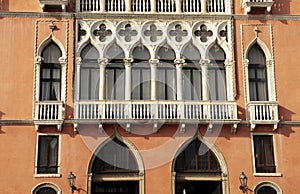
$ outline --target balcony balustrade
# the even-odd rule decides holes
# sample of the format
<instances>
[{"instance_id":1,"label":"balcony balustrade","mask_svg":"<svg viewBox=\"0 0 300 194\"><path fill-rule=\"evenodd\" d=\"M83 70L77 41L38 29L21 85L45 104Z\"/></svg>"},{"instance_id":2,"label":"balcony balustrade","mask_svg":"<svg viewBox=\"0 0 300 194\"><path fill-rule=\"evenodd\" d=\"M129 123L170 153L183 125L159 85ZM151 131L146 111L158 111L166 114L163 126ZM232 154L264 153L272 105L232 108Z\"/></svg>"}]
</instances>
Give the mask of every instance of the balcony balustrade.
<instances>
[{"instance_id":1,"label":"balcony balustrade","mask_svg":"<svg viewBox=\"0 0 300 194\"><path fill-rule=\"evenodd\" d=\"M101 120L105 123L105 119L109 121L116 120L122 121L139 120L154 120L158 121L161 120L173 122L186 121L200 121L208 123L218 121L237 121L237 107L235 102L206 102L184 101L91 101L81 101L75 103L75 120L84 122L90 120Z\"/></svg>"},{"instance_id":2,"label":"balcony balustrade","mask_svg":"<svg viewBox=\"0 0 300 194\"><path fill-rule=\"evenodd\" d=\"M60 130L64 119L64 109L63 102L51 101L38 101L40 102L35 102L34 117L34 122L36 126L37 130L39 127L39 125L57 125L58 130Z\"/></svg>"},{"instance_id":3,"label":"balcony balustrade","mask_svg":"<svg viewBox=\"0 0 300 194\"><path fill-rule=\"evenodd\" d=\"M248 103L248 109L249 117L251 125L251 129L254 130L256 124L274 124L274 131L277 127L277 125L279 121L278 118L278 106L277 102L262 101L258 101L256 102L252 102Z\"/></svg>"},{"instance_id":4,"label":"balcony balustrade","mask_svg":"<svg viewBox=\"0 0 300 194\"><path fill-rule=\"evenodd\" d=\"M242 2L242 6L243 6L245 10L245 14L249 13L250 12L252 8L266 8L267 12L270 12L271 10L272 5L274 4L274 0L243 0Z\"/></svg>"},{"instance_id":5,"label":"balcony balustrade","mask_svg":"<svg viewBox=\"0 0 300 194\"><path fill-rule=\"evenodd\" d=\"M230 13L230 0L80 0L76 2L76 12L99 12L101 13L116 12L132 13L130 12L155 13Z\"/></svg>"}]
</instances>

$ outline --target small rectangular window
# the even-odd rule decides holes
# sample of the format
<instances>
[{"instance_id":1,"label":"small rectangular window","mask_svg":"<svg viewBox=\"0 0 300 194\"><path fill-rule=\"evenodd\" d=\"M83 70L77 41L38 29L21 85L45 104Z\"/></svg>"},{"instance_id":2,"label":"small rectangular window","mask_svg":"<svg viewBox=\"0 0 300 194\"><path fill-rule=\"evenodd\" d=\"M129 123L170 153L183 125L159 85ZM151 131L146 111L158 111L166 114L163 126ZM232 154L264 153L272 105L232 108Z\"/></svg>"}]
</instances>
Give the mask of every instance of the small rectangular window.
<instances>
[{"instance_id":1,"label":"small rectangular window","mask_svg":"<svg viewBox=\"0 0 300 194\"><path fill-rule=\"evenodd\" d=\"M276 168L274 160L274 153L273 140L273 136L271 135L255 135L254 137L253 135L254 145L254 151L255 163L255 167L256 173L274 173L276 172Z\"/></svg>"},{"instance_id":2,"label":"small rectangular window","mask_svg":"<svg viewBox=\"0 0 300 194\"><path fill-rule=\"evenodd\" d=\"M58 136L48 136L40 135L38 138L38 147L37 170L37 174L53 174L58 173Z\"/></svg>"}]
</instances>

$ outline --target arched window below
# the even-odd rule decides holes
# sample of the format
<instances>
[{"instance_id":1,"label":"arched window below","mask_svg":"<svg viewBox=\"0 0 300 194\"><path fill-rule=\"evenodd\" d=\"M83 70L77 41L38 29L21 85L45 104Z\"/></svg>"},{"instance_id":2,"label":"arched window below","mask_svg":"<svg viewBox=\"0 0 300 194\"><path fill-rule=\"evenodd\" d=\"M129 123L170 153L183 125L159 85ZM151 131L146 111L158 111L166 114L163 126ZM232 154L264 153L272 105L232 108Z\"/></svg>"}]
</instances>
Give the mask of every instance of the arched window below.
<instances>
[{"instance_id":1,"label":"arched window below","mask_svg":"<svg viewBox=\"0 0 300 194\"><path fill-rule=\"evenodd\" d=\"M185 193L190 194L200 194L204 193L211 194L223 194L222 188L221 173L221 168L219 162L217 158L211 150L203 143L199 140L195 139L187 145L187 147L176 157L174 167L176 174L174 185L174 194L181 194Z\"/></svg>"},{"instance_id":2,"label":"arched window below","mask_svg":"<svg viewBox=\"0 0 300 194\"><path fill-rule=\"evenodd\" d=\"M51 183L42 183L38 185L32 190L32 194L61 194L61 192L60 188L59 188L55 185Z\"/></svg>"}]
</instances>

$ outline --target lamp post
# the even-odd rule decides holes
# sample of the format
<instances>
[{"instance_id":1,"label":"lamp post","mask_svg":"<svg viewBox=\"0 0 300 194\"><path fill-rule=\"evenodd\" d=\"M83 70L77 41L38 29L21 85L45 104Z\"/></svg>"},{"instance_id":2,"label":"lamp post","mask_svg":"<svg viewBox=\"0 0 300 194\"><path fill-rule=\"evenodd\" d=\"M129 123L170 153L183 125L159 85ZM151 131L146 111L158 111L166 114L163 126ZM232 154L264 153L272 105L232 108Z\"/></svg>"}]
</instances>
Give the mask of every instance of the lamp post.
<instances>
[{"instance_id":1,"label":"lamp post","mask_svg":"<svg viewBox=\"0 0 300 194\"><path fill-rule=\"evenodd\" d=\"M241 186L240 184L240 190L242 190L244 194L247 190L247 176L243 173L245 172L242 172L239 178Z\"/></svg>"},{"instance_id":2,"label":"lamp post","mask_svg":"<svg viewBox=\"0 0 300 194\"><path fill-rule=\"evenodd\" d=\"M69 174L67 179L68 179L69 186L71 187L72 191L73 194L75 192L73 191L77 189L75 185L76 177L71 171L70 174Z\"/></svg>"}]
</instances>

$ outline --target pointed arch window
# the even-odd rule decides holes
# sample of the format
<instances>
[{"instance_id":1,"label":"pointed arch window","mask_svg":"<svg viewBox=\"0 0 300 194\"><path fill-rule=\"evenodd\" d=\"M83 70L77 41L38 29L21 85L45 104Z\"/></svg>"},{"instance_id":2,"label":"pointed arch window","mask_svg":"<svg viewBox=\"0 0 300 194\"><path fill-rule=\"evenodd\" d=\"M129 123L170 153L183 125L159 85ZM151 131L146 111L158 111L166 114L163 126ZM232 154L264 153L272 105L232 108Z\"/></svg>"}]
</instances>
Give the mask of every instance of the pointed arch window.
<instances>
[{"instance_id":1,"label":"pointed arch window","mask_svg":"<svg viewBox=\"0 0 300 194\"><path fill-rule=\"evenodd\" d=\"M96 152L94 156L95 158L94 163L93 161L91 172L94 174L100 173L115 172L138 172L138 166L135 158L131 150L122 142L116 138L114 138L106 144L97 152Z\"/></svg>"},{"instance_id":2,"label":"pointed arch window","mask_svg":"<svg viewBox=\"0 0 300 194\"><path fill-rule=\"evenodd\" d=\"M216 157L210 149L204 144L198 140L194 140L189 144L183 152L179 154L175 162L176 162L175 169L176 172L217 172L217 173L221 172L221 170L218 161Z\"/></svg>"},{"instance_id":3,"label":"pointed arch window","mask_svg":"<svg viewBox=\"0 0 300 194\"><path fill-rule=\"evenodd\" d=\"M107 57L109 61L106 67L106 80L105 78L106 84L106 99L117 100L124 100L125 96L125 72L123 60L124 58L124 54L122 50L119 46L115 45L114 45L109 48L107 53Z\"/></svg>"},{"instance_id":4,"label":"pointed arch window","mask_svg":"<svg viewBox=\"0 0 300 194\"><path fill-rule=\"evenodd\" d=\"M250 49L248 55L249 62L248 69L249 89L250 101L267 101L268 99L268 92L267 79L266 58L264 53L260 46L256 43Z\"/></svg>"},{"instance_id":5,"label":"pointed arch window","mask_svg":"<svg viewBox=\"0 0 300 194\"><path fill-rule=\"evenodd\" d=\"M157 67L157 96L158 94L157 99L162 100L176 100L176 70L174 65L175 53L170 47L166 46L159 48L158 54L160 61L159 65Z\"/></svg>"},{"instance_id":6,"label":"pointed arch window","mask_svg":"<svg viewBox=\"0 0 300 194\"><path fill-rule=\"evenodd\" d=\"M134 49L132 54L134 59L133 65L131 71L132 69L132 74L131 85L132 91L131 98L135 100L149 100L151 96L151 88L150 83L151 85L150 76L150 68L149 64L150 54L147 48L139 46Z\"/></svg>"},{"instance_id":7,"label":"pointed arch window","mask_svg":"<svg viewBox=\"0 0 300 194\"><path fill-rule=\"evenodd\" d=\"M99 55L97 49L93 46L90 44L83 49L81 53L81 57L82 61L80 69L80 99L83 100L95 100L99 99L99 84L100 72L98 62Z\"/></svg>"},{"instance_id":8,"label":"pointed arch window","mask_svg":"<svg viewBox=\"0 0 300 194\"><path fill-rule=\"evenodd\" d=\"M59 59L62 55L62 53L60 49L54 42L50 42L44 49L42 53L43 62L41 66L40 79L41 84L40 85L40 101L60 101L61 99L61 66L59 60Z\"/></svg>"},{"instance_id":9,"label":"pointed arch window","mask_svg":"<svg viewBox=\"0 0 300 194\"><path fill-rule=\"evenodd\" d=\"M92 173L92 178L88 180L91 181L88 190L91 191L87 193L107 194L105 193L117 194L121 193L126 194L139 194L143 193L141 185L143 184L143 180L142 176L139 172L139 169L137 161L132 151L125 144L115 137L109 141L98 150L94 153L93 160L90 167L89 173Z\"/></svg>"},{"instance_id":10,"label":"pointed arch window","mask_svg":"<svg viewBox=\"0 0 300 194\"><path fill-rule=\"evenodd\" d=\"M187 147L179 154L175 160L174 169L176 173L176 178L174 183L174 194L191 193L189 194L205 193L222 194L222 181L220 181L221 175L221 168L219 162L217 158L211 150L203 143L197 139L195 139L187 145Z\"/></svg>"},{"instance_id":11,"label":"pointed arch window","mask_svg":"<svg viewBox=\"0 0 300 194\"><path fill-rule=\"evenodd\" d=\"M227 99L226 94L226 75L224 63L226 58L225 53L221 47L217 44L215 44L209 51L209 58L211 61L209 66L208 67L208 75L209 91L210 99L213 100L225 100Z\"/></svg>"},{"instance_id":12,"label":"pointed arch window","mask_svg":"<svg viewBox=\"0 0 300 194\"><path fill-rule=\"evenodd\" d=\"M185 59L185 64L183 67L183 99L188 100L201 100L202 98L202 72L200 66L199 68L200 54L194 46L190 45L184 50L183 55Z\"/></svg>"}]
</instances>

